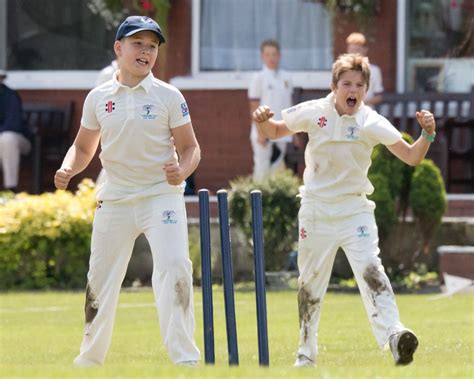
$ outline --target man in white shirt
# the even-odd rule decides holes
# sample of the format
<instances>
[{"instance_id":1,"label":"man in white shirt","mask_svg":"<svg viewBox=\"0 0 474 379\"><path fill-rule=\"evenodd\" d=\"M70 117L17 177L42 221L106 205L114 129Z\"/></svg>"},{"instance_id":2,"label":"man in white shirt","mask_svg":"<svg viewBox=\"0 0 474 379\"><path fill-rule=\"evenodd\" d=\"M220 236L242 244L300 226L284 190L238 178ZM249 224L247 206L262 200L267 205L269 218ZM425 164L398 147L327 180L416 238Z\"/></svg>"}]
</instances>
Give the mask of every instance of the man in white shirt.
<instances>
[{"instance_id":1,"label":"man in white shirt","mask_svg":"<svg viewBox=\"0 0 474 379\"><path fill-rule=\"evenodd\" d=\"M370 63L370 70L371 74L370 81L366 96L364 100L365 105L372 107L382 102L383 100L383 92L384 90L382 80L382 73L380 67L374 64ZM368 50L366 38L362 33L352 33L346 38L347 49L347 53L354 54L358 53L363 56L367 56Z\"/></svg>"},{"instance_id":2,"label":"man in white shirt","mask_svg":"<svg viewBox=\"0 0 474 379\"><path fill-rule=\"evenodd\" d=\"M252 115L259 105L264 104L268 105L275 111L276 119L281 119L281 111L286 108L292 106L292 99L293 85L289 74L285 71L279 68L281 56L279 43L274 40L264 40L261 45L261 57L263 64L263 69L253 76L248 90L248 94L250 114ZM286 152L287 143L292 142L292 136L284 137L275 141L270 141L259 133L254 123L252 123L250 138L253 151L253 159L254 163L253 172L254 179L260 181L266 176L279 169L284 168L284 160ZM272 161L272 157L275 147L280 154Z\"/></svg>"}]
</instances>

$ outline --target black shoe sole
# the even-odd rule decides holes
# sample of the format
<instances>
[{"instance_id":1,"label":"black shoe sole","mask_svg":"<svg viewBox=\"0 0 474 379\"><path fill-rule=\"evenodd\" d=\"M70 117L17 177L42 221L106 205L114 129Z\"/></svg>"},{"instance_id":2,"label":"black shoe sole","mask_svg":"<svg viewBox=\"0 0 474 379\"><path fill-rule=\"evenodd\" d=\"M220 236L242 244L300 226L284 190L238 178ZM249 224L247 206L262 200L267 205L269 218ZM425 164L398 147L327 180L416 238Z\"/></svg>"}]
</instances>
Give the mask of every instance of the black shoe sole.
<instances>
[{"instance_id":1,"label":"black shoe sole","mask_svg":"<svg viewBox=\"0 0 474 379\"><path fill-rule=\"evenodd\" d=\"M410 364L413 360L413 356L418 346L418 339L412 332L407 332L400 336L397 347L398 353L400 357L396 365L406 365Z\"/></svg>"}]
</instances>

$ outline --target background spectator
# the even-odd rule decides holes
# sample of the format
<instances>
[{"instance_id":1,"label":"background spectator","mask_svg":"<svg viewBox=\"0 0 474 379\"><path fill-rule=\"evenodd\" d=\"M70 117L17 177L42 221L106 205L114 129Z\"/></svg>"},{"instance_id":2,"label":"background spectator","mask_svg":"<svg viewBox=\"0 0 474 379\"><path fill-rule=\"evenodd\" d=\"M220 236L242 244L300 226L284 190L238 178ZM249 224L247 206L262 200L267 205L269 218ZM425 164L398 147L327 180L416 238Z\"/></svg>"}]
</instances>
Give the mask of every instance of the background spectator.
<instances>
[{"instance_id":1,"label":"background spectator","mask_svg":"<svg viewBox=\"0 0 474 379\"><path fill-rule=\"evenodd\" d=\"M23 121L22 103L18 93L4 84L4 81L7 76L6 71L0 70L0 155L1 169L3 172L3 188L17 193L18 187L20 161L21 155L25 155L29 153L31 149L31 144L27 137L28 131Z\"/></svg>"},{"instance_id":2,"label":"background spectator","mask_svg":"<svg viewBox=\"0 0 474 379\"><path fill-rule=\"evenodd\" d=\"M268 104L274 111L276 120L281 120L281 111L292 105L292 99L293 85L289 74L285 71L279 68L281 56L279 43L274 40L264 40L261 45L261 59L263 63L263 69L255 74L252 79L248 90L249 106L251 116L260 104ZM254 164L253 175L255 180L261 180L267 175L276 170L284 167L284 159L288 142L292 142L292 136L285 137L275 141L270 141L259 133L254 122L252 122L251 133L251 142L253 150L253 158Z\"/></svg>"},{"instance_id":3,"label":"background spectator","mask_svg":"<svg viewBox=\"0 0 474 379\"><path fill-rule=\"evenodd\" d=\"M377 104L381 103L383 99L382 95L384 90L382 80L382 75L380 67L371 63L370 62L370 67L371 75L369 87L365 98L364 103L372 107ZM368 49L366 41L366 37L361 33L352 33L346 38L347 49L347 53L358 53L367 57Z\"/></svg>"}]
</instances>

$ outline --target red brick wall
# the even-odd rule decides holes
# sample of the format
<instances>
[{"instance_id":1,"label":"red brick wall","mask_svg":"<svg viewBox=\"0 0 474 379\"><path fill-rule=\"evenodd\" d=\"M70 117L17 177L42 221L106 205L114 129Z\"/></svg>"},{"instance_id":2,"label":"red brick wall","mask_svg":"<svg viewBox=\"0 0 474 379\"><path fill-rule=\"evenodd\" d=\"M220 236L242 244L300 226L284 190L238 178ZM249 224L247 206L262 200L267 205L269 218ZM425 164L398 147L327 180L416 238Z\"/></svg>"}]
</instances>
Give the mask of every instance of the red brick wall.
<instances>
[{"instance_id":1,"label":"red brick wall","mask_svg":"<svg viewBox=\"0 0 474 379\"><path fill-rule=\"evenodd\" d=\"M168 22L168 31L166 47L166 62L165 73L161 79L168 81L171 77L187 75L191 73L191 40L192 18L192 0L173 0L173 5L170 10Z\"/></svg>"},{"instance_id":2,"label":"red brick wall","mask_svg":"<svg viewBox=\"0 0 474 379\"><path fill-rule=\"evenodd\" d=\"M465 253L459 252L457 253L447 253L439 255L439 269L440 273L448 273L448 274L465 278L474 279L474 253Z\"/></svg>"},{"instance_id":3,"label":"red brick wall","mask_svg":"<svg viewBox=\"0 0 474 379\"><path fill-rule=\"evenodd\" d=\"M351 19L343 15L337 15L337 22L333 23L334 47L334 53L335 57L346 51L346 39L349 34L353 32L361 32L366 35L369 50L368 55L370 61L381 68L385 91L393 93L396 89L396 52L397 46L396 37L397 29L396 25L397 1L380 1L380 11L373 21L367 26L367 30L363 30Z\"/></svg>"},{"instance_id":4,"label":"red brick wall","mask_svg":"<svg viewBox=\"0 0 474 379\"><path fill-rule=\"evenodd\" d=\"M71 101L73 102L72 122L71 126L70 141L72 143L79 128L82 111L83 102L88 92L87 90L20 90L19 93L23 102L52 103L57 103L59 104ZM21 163L26 163L21 165L19 189L27 191L32 191L32 173L31 166L25 162ZM85 177L90 177L95 179L100 169L100 162L96 154L96 156L87 169L80 175L72 180L72 184L71 188L75 188L78 182ZM59 166L55 164L51 163L51 165L43 167L43 183L50 183L50 186L46 186L44 190L51 190L54 188L53 179L54 173Z\"/></svg>"},{"instance_id":5,"label":"red brick wall","mask_svg":"<svg viewBox=\"0 0 474 379\"><path fill-rule=\"evenodd\" d=\"M197 188L207 188L214 191L228 186L229 181L237 176L250 174L252 169L252 155L249 137L250 133L250 118L248 111L247 95L245 90L210 90L206 91L182 91L189 105L194 129L202 151L202 158L201 163L196 172L195 181Z\"/></svg>"},{"instance_id":6,"label":"red brick wall","mask_svg":"<svg viewBox=\"0 0 474 379\"><path fill-rule=\"evenodd\" d=\"M239 175L246 175L250 173L252 168L252 155L249 139L250 127L246 91L210 91L182 91L189 105L194 128L202 150L202 160L195 176L195 181L198 188L207 188L214 191L227 186L229 181ZM45 102L62 103L66 101L74 101L70 139L72 143L79 127L83 101L88 91L22 90L20 94L24 102ZM73 180L71 188L74 189L78 182L85 177L96 178L100 169L100 162L97 155L87 169ZM30 191L32 187L31 178L31 169L29 165L22 165L20 189ZM58 167L54 166L44 167L43 175L51 178L51 187L44 189L53 189L52 179L55 171Z\"/></svg>"}]
</instances>

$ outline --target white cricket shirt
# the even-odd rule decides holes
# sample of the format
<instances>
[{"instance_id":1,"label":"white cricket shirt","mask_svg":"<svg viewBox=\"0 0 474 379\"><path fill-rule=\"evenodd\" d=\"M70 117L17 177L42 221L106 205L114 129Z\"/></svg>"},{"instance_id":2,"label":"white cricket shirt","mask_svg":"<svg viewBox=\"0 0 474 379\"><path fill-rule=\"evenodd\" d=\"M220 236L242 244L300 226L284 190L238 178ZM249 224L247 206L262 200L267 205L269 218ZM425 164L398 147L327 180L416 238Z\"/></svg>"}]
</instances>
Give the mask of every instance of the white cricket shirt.
<instances>
[{"instance_id":1,"label":"white cricket shirt","mask_svg":"<svg viewBox=\"0 0 474 379\"><path fill-rule=\"evenodd\" d=\"M118 82L116 74L113 79L94 89L86 96L81 123L83 127L101 132L101 150L100 158L108 179L97 192L97 199L102 200L118 201L166 193L182 193L185 184L174 186L167 183L163 168L166 162L178 160L170 130L191 122L188 108L184 98L178 89L153 77L151 73L133 89Z\"/></svg>"},{"instance_id":2,"label":"white cricket shirt","mask_svg":"<svg viewBox=\"0 0 474 379\"><path fill-rule=\"evenodd\" d=\"M339 116L335 108L335 99L332 92L326 98L301 103L282 112L283 118L289 129L295 132L308 132L309 141L305 150L305 157L304 186L300 189L303 197L319 199L329 201L337 201L348 196L366 194L371 194L374 189L367 177L368 171L371 164L371 154L374 146L380 143L387 145L395 144L401 137L401 133L385 118L369 107L362 104L358 111L352 116L348 115Z\"/></svg>"},{"instance_id":3,"label":"white cricket shirt","mask_svg":"<svg viewBox=\"0 0 474 379\"><path fill-rule=\"evenodd\" d=\"M264 65L262 69L252 77L248 91L248 97L250 101L258 101L262 105L268 105L274 113L274 119L281 120L281 112L292 105L292 101L293 85L289 73L283 70L272 70ZM292 140L292 136L284 137L282 139L290 141Z\"/></svg>"}]
</instances>

